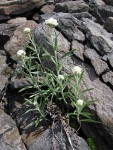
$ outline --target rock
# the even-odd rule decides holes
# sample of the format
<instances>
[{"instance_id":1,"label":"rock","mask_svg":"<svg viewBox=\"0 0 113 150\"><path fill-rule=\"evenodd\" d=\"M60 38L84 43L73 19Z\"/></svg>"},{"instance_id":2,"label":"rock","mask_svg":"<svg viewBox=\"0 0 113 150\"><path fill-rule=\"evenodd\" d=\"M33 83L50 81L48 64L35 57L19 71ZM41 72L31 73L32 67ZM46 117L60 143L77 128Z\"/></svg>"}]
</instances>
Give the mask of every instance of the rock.
<instances>
[{"instance_id":1,"label":"rock","mask_svg":"<svg viewBox=\"0 0 113 150\"><path fill-rule=\"evenodd\" d=\"M0 14L4 16L5 15L9 17L10 15L14 15L21 14L27 11L29 11L35 8L38 8L44 4L44 0L30 0L32 1L26 0L21 0L23 1L19 0L15 0L17 1L11 0L7 0L0 2ZM1 18L2 20L2 17ZM3 18L4 20L4 17Z\"/></svg>"},{"instance_id":2,"label":"rock","mask_svg":"<svg viewBox=\"0 0 113 150\"><path fill-rule=\"evenodd\" d=\"M111 0L103 0L106 4L111 5L113 5L113 1Z\"/></svg>"},{"instance_id":3,"label":"rock","mask_svg":"<svg viewBox=\"0 0 113 150\"><path fill-rule=\"evenodd\" d=\"M73 41L72 44L72 50L75 50L74 53L77 57L84 61L83 52L84 54L84 46L80 43L77 41Z\"/></svg>"},{"instance_id":4,"label":"rock","mask_svg":"<svg viewBox=\"0 0 113 150\"><path fill-rule=\"evenodd\" d=\"M29 81L25 78L15 78L15 75L11 80L10 85L12 90L15 89L21 89L25 87L30 85Z\"/></svg>"},{"instance_id":5,"label":"rock","mask_svg":"<svg viewBox=\"0 0 113 150\"><path fill-rule=\"evenodd\" d=\"M94 141L97 145L97 150L103 149L101 150L111 149L109 148L113 149L112 140L113 142L113 128L112 124L113 116L112 109L113 101L113 91L104 83L100 81L93 68L94 67L91 67L84 62L84 63L75 57L66 57L65 61L63 61L63 70L64 74L68 74L72 72L72 68L76 65L80 66L84 68L84 75L83 80L81 84L81 89L84 90L88 88L93 88L93 90L89 91L85 94L85 98L88 99L98 100L95 104L90 106L89 109L89 110L93 115L93 119L97 121L99 120L102 123L98 124L88 124L86 123L81 125L85 134L89 137L91 137L90 136L94 138ZM63 49L59 49L59 53L57 54L63 54L61 53L65 52L65 48ZM37 31L35 34L35 36L39 37L37 33L36 35ZM39 27L39 30L37 27L36 31L38 30L41 31ZM50 33L52 33L48 31L50 30L47 31ZM44 28L45 30L45 27ZM43 37L42 38L43 40ZM47 46L46 47L47 49Z\"/></svg>"},{"instance_id":6,"label":"rock","mask_svg":"<svg viewBox=\"0 0 113 150\"><path fill-rule=\"evenodd\" d=\"M106 62L102 61L100 57L94 49L86 49L84 53L84 56L88 59L89 59L96 72L96 74L100 76L102 74L108 70L109 70L109 68Z\"/></svg>"},{"instance_id":7,"label":"rock","mask_svg":"<svg viewBox=\"0 0 113 150\"><path fill-rule=\"evenodd\" d=\"M10 16L0 14L0 21L10 19Z\"/></svg>"},{"instance_id":8,"label":"rock","mask_svg":"<svg viewBox=\"0 0 113 150\"><path fill-rule=\"evenodd\" d=\"M44 14L40 16L40 22L46 21L44 20L51 18L49 17L53 17L53 18L58 20L56 21L60 21L60 19L68 19L73 20L73 18L80 19L78 20L79 22L81 18L88 18L92 20L96 20L95 19L92 15L87 12L75 13L66 13L58 12L60 13L52 12L48 14Z\"/></svg>"},{"instance_id":9,"label":"rock","mask_svg":"<svg viewBox=\"0 0 113 150\"><path fill-rule=\"evenodd\" d=\"M89 91L84 95L86 99L89 99L98 100L95 104L90 106L89 109L90 111L93 115L93 119L96 120L100 119L98 120L102 123L98 124L94 124L86 123L84 124L82 123L83 132L88 136L86 137L93 137L94 141L96 144L97 150L103 149L101 150L111 149L109 148L113 149L112 143L113 137L113 128L112 123L113 115L112 110L113 100L112 102L113 96L113 92L106 84L102 83L98 77L95 73L93 68L88 65L87 65L78 59L74 57L75 58L67 58L67 63L64 63L63 65L65 73L69 73L73 72L71 70L75 65L80 66L84 69L84 73L83 80L81 84L81 89L84 90L88 88L93 88L93 90Z\"/></svg>"},{"instance_id":10,"label":"rock","mask_svg":"<svg viewBox=\"0 0 113 150\"><path fill-rule=\"evenodd\" d=\"M113 53L109 55L108 54L107 60L109 61L110 65L112 68L113 70Z\"/></svg>"},{"instance_id":11,"label":"rock","mask_svg":"<svg viewBox=\"0 0 113 150\"><path fill-rule=\"evenodd\" d=\"M11 24L3 23L1 23L0 26L0 35L5 36L6 35L10 37L13 35L13 31L16 29L16 26Z\"/></svg>"},{"instance_id":12,"label":"rock","mask_svg":"<svg viewBox=\"0 0 113 150\"><path fill-rule=\"evenodd\" d=\"M113 90L113 72L111 71L108 72L102 76L103 79L106 84L107 82L108 86L109 84L110 86Z\"/></svg>"},{"instance_id":13,"label":"rock","mask_svg":"<svg viewBox=\"0 0 113 150\"><path fill-rule=\"evenodd\" d=\"M113 12L113 6L103 5L97 5L95 2L94 4L90 4L90 8L89 6L91 12L94 17L96 17L99 23L104 24L107 18L112 16Z\"/></svg>"},{"instance_id":14,"label":"rock","mask_svg":"<svg viewBox=\"0 0 113 150\"><path fill-rule=\"evenodd\" d=\"M26 136L24 135L23 137L26 144L28 150L51 150L53 148L59 150L70 150L72 149L70 145L64 130L63 131L63 126L61 125L62 124L57 122L53 127L53 131L51 128L49 128L41 133L39 134L38 135L38 131L34 132L35 133L29 134L31 135L27 137L29 138L25 138ZM85 140L80 137L75 133L72 136L71 134L71 138L73 145L74 150L90 150L90 149L86 143ZM62 132L61 130L62 128Z\"/></svg>"},{"instance_id":15,"label":"rock","mask_svg":"<svg viewBox=\"0 0 113 150\"><path fill-rule=\"evenodd\" d=\"M103 6L99 6L98 9L98 13L99 13L101 17L104 21L105 22L107 18L112 16L113 12L113 7L112 6L104 5Z\"/></svg>"},{"instance_id":16,"label":"rock","mask_svg":"<svg viewBox=\"0 0 113 150\"><path fill-rule=\"evenodd\" d=\"M54 40L55 34L58 35L59 35L58 38L58 51L60 51L59 55L60 55L65 52L69 51L70 47L70 43L66 40L64 36L55 29L51 28L47 25L44 23L41 24L41 22L36 29L35 32L34 36L37 44L40 45L42 43L43 43L43 47L52 55L53 55L53 50L51 45L52 45L52 40ZM43 62L45 66L50 68L53 69L54 69L54 65L50 59L45 58L43 61ZM51 37L47 35L52 35L52 38L49 38ZM50 44L48 44L49 42Z\"/></svg>"},{"instance_id":17,"label":"rock","mask_svg":"<svg viewBox=\"0 0 113 150\"><path fill-rule=\"evenodd\" d=\"M5 23L1 23L0 26L0 49L4 49L4 44L9 40L12 35L13 37L13 33L16 28L16 26L9 24Z\"/></svg>"},{"instance_id":18,"label":"rock","mask_svg":"<svg viewBox=\"0 0 113 150\"><path fill-rule=\"evenodd\" d=\"M5 55L2 54L2 51L0 51L0 99L2 97L4 89L5 89L6 85L8 82L8 78L10 74L6 75L5 72L5 70L9 69L6 67L8 67L6 63L6 59L7 59Z\"/></svg>"},{"instance_id":19,"label":"rock","mask_svg":"<svg viewBox=\"0 0 113 150\"><path fill-rule=\"evenodd\" d=\"M63 12L76 13L74 12L78 13L83 12L87 12L88 10L89 9L87 4L82 0L78 0L76 1L71 1L59 3L58 2L55 6L55 11L58 12Z\"/></svg>"},{"instance_id":20,"label":"rock","mask_svg":"<svg viewBox=\"0 0 113 150\"><path fill-rule=\"evenodd\" d=\"M55 7L52 3L51 5L46 5L41 8L41 12L45 14L53 12L53 11Z\"/></svg>"},{"instance_id":21,"label":"rock","mask_svg":"<svg viewBox=\"0 0 113 150\"><path fill-rule=\"evenodd\" d=\"M26 149L21 139L21 135L20 137L19 132L16 126L16 125L12 119L0 109L0 136L1 134L0 139L0 149L3 150L10 150L8 149L13 150L26 150Z\"/></svg>"},{"instance_id":22,"label":"rock","mask_svg":"<svg viewBox=\"0 0 113 150\"><path fill-rule=\"evenodd\" d=\"M10 56L13 60L17 60L17 58L16 54L18 50L23 49L23 48L27 43L29 41L26 41L26 37L24 33L23 32L24 28L29 27L31 30L32 32L36 27L37 26L36 22L32 21L29 20L29 21L24 18L19 17L19 18L9 20L8 23L14 25L18 26L13 33L13 35L10 39L4 46L4 47L6 51Z\"/></svg>"},{"instance_id":23,"label":"rock","mask_svg":"<svg viewBox=\"0 0 113 150\"><path fill-rule=\"evenodd\" d=\"M104 25L105 29L109 32L113 33L113 17L108 17Z\"/></svg>"},{"instance_id":24,"label":"rock","mask_svg":"<svg viewBox=\"0 0 113 150\"><path fill-rule=\"evenodd\" d=\"M105 5L105 4L103 0L95 0L95 3L99 6Z\"/></svg>"},{"instance_id":25,"label":"rock","mask_svg":"<svg viewBox=\"0 0 113 150\"><path fill-rule=\"evenodd\" d=\"M91 43L94 48L95 46L95 48L98 52L101 56L102 54L102 56L112 52L113 50L113 43L112 38L113 40L113 35L109 33L105 30L98 24L86 18L83 18L83 29L86 34L87 39L90 40Z\"/></svg>"},{"instance_id":26,"label":"rock","mask_svg":"<svg viewBox=\"0 0 113 150\"><path fill-rule=\"evenodd\" d=\"M72 19L60 19L59 22L59 27L61 31L70 42L74 41L72 40L84 41L85 40L85 36L84 36L83 32L81 32L78 28L78 27Z\"/></svg>"}]
</instances>

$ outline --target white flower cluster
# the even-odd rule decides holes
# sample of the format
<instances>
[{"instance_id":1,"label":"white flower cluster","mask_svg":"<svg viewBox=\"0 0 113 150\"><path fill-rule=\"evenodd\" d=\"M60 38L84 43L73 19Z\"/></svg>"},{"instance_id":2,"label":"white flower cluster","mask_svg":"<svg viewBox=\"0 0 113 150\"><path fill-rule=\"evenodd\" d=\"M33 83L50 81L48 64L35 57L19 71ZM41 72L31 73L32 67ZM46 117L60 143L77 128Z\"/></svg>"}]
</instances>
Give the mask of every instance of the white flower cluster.
<instances>
[{"instance_id":1,"label":"white flower cluster","mask_svg":"<svg viewBox=\"0 0 113 150\"><path fill-rule=\"evenodd\" d=\"M46 24L51 27L55 27L59 25L58 24L57 20L53 18L48 18L50 19L45 20L45 24Z\"/></svg>"},{"instance_id":2,"label":"white flower cluster","mask_svg":"<svg viewBox=\"0 0 113 150\"><path fill-rule=\"evenodd\" d=\"M58 79L60 80L64 80L65 79L63 75L58 75Z\"/></svg>"},{"instance_id":3,"label":"white flower cluster","mask_svg":"<svg viewBox=\"0 0 113 150\"><path fill-rule=\"evenodd\" d=\"M24 31L24 33L30 33L31 31L31 29L29 28L25 28Z\"/></svg>"},{"instance_id":4,"label":"white flower cluster","mask_svg":"<svg viewBox=\"0 0 113 150\"><path fill-rule=\"evenodd\" d=\"M18 59L22 60L23 59L26 57L26 52L23 50L19 50L17 53L17 55Z\"/></svg>"},{"instance_id":5,"label":"white flower cluster","mask_svg":"<svg viewBox=\"0 0 113 150\"><path fill-rule=\"evenodd\" d=\"M72 70L73 74L76 74L81 75L82 74L82 70L79 66L75 66Z\"/></svg>"},{"instance_id":6,"label":"white flower cluster","mask_svg":"<svg viewBox=\"0 0 113 150\"><path fill-rule=\"evenodd\" d=\"M83 106L84 101L82 99L78 99L80 100L77 100L76 105L81 106Z\"/></svg>"}]
</instances>

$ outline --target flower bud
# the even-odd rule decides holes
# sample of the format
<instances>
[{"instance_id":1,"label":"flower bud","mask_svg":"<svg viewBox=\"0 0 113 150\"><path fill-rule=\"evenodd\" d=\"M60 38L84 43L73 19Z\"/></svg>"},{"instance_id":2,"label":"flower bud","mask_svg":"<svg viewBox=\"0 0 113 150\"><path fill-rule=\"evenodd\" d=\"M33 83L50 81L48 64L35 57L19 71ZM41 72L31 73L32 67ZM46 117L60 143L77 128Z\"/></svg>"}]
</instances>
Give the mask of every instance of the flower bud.
<instances>
[{"instance_id":1,"label":"flower bud","mask_svg":"<svg viewBox=\"0 0 113 150\"><path fill-rule=\"evenodd\" d=\"M45 22L48 26L53 27L59 26L58 25L58 23L56 19L52 18L45 20Z\"/></svg>"},{"instance_id":2,"label":"flower bud","mask_svg":"<svg viewBox=\"0 0 113 150\"><path fill-rule=\"evenodd\" d=\"M77 100L76 105L81 106L83 106L84 101L82 99L78 99L80 100Z\"/></svg>"},{"instance_id":3,"label":"flower bud","mask_svg":"<svg viewBox=\"0 0 113 150\"><path fill-rule=\"evenodd\" d=\"M26 52L23 50L19 50L17 53L17 57L20 59L24 59L26 55Z\"/></svg>"},{"instance_id":4,"label":"flower bud","mask_svg":"<svg viewBox=\"0 0 113 150\"><path fill-rule=\"evenodd\" d=\"M26 33L30 33L31 29L29 28L25 28L24 31Z\"/></svg>"},{"instance_id":5,"label":"flower bud","mask_svg":"<svg viewBox=\"0 0 113 150\"><path fill-rule=\"evenodd\" d=\"M75 66L72 70L73 73L76 74L81 75L82 74L82 70L79 66Z\"/></svg>"},{"instance_id":6,"label":"flower bud","mask_svg":"<svg viewBox=\"0 0 113 150\"><path fill-rule=\"evenodd\" d=\"M58 75L58 79L61 80L59 79L64 80L64 76L62 75Z\"/></svg>"}]
</instances>

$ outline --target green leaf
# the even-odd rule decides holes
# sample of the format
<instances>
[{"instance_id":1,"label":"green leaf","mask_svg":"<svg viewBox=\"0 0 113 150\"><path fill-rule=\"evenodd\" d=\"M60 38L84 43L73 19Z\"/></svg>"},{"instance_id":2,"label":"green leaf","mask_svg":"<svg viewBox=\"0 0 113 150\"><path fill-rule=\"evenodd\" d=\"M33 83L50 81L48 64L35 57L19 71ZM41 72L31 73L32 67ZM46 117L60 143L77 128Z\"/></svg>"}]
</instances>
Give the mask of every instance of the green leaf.
<instances>
[{"instance_id":1,"label":"green leaf","mask_svg":"<svg viewBox=\"0 0 113 150\"><path fill-rule=\"evenodd\" d=\"M83 122L96 123L101 123L101 122L90 119L82 119L79 121Z\"/></svg>"},{"instance_id":2,"label":"green leaf","mask_svg":"<svg viewBox=\"0 0 113 150\"><path fill-rule=\"evenodd\" d=\"M72 54L75 50L70 50L70 51L65 53L64 55L60 57L60 60L64 59L66 56L71 56Z\"/></svg>"}]
</instances>

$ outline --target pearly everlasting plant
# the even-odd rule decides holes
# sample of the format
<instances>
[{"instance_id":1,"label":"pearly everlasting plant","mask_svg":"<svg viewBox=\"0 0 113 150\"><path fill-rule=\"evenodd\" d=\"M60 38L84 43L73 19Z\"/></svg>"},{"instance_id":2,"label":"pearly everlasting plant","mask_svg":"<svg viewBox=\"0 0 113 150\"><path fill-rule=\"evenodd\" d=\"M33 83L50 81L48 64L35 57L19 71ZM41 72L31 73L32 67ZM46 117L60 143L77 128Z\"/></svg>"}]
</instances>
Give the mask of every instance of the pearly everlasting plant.
<instances>
[{"instance_id":1,"label":"pearly everlasting plant","mask_svg":"<svg viewBox=\"0 0 113 150\"><path fill-rule=\"evenodd\" d=\"M21 50L17 51L17 58L20 60L24 59L26 55L26 52L24 50Z\"/></svg>"},{"instance_id":2,"label":"pearly everlasting plant","mask_svg":"<svg viewBox=\"0 0 113 150\"><path fill-rule=\"evenodd\" d=\"M63 75L58 75L58 79L60 80L64 80L65 79Z\"/></svg>"},{"instance_id":3,"label":"pearly everlasting plant","mask_svg":"<svg viewBox=\"0 0 113 150\"><path fill-rule=\"evenodd\" d=\"M76 105L79 106L83 106L84 101L82 99L78 99L80 100L77 100Z\"/></svg>"},{"instance_id":4,"label":"pearly everlasting plant","mask_svg":"<svg viewBox=\"0 0 113 150\"><path fill-rule=\"evenodd\" d=\"M58 35L55 34L55 41L51 45L54 54L50 54L48 50L44 47L43 46L39 47L36 43L32 35L33 34L29 34L30 30L29 28L25 28L24 30L28 35L29 45L26 46L29 50L29 54L27 54L27 59L24 64L24 68L21 72L30 81L31 85L24 88L19 91L25 91L28 89L34 91L34 93L29 94L29 98L26 99L26 101L33 105L34 107L35 108L28 111L37 111L37 113L40 117L34 122L35 126L36 126L43 120L47 119L48 114L49 114L51 118L51 112L49 112L47 108L50 103L54 103L57 105L61 105L67 109L62 108L65 110L64 115L65 119L68 123L72 122L70 120L74 117L78 122L81 127L81 121L84 121L86 118L86 121L92 121L90 117L90 113L88 113L84 112L84 108L88 106L95 101L84 100L83 95L84 91L80 91L80 86L83 76L83 69L78 66L74 66L76 67L72 68L72 73L64 75L62 75L63 65L60 61L60 60L65 59L68 55L72 54L72 51L66 52L63 56L59 57L57 52L58 48ZM58 24L57 20L53 18L52 18L45 20L45 24L46 24L50 27L54 28L59 25ZM51 61L54 65L54 70L56 71L53 71L43 65L43 61L45 58L51 60ZM18 58L22 58L26 57L26 55L25 51L21 50L20 49L17 53ZM42 51L43 49L43 54L40 55L40 51ZM89 89L84 92L91 90ZM33 124L32 122L31 125Z\"/></svg>"},{"instance_id":5,"label":"pearly everlasting plant","mask_svg":"<svg viewBox=\"0 0 113 150\"><path fill-rule=\"evenodd\" d=\"M24 31L24 33L30 33L31 31L31 29L29 28L25 28Z\"/></svg>"},{"instance_id":6,"label":"pearly everlasting plant","mask_svg":"<svg viewBox=\"0 0 113 150\"><path fill-rule=\"evenodd\" d=\"M76 74L81 75L82 74L82 70L79 66L75 66L72 70L73 74Z\"/></svg>"},{"instance_id":7,"label":"pearly everlasting plant","mask_svg":"<svg viewBox=\"0 0 113 150\"><path fill-rule=\"evenodd\" d=\"M58 23L56 19L52 18L45 20L45 24L47 24L49 26L54 28L54 27L58 26Z\"/></svg>"}]
</instances>

